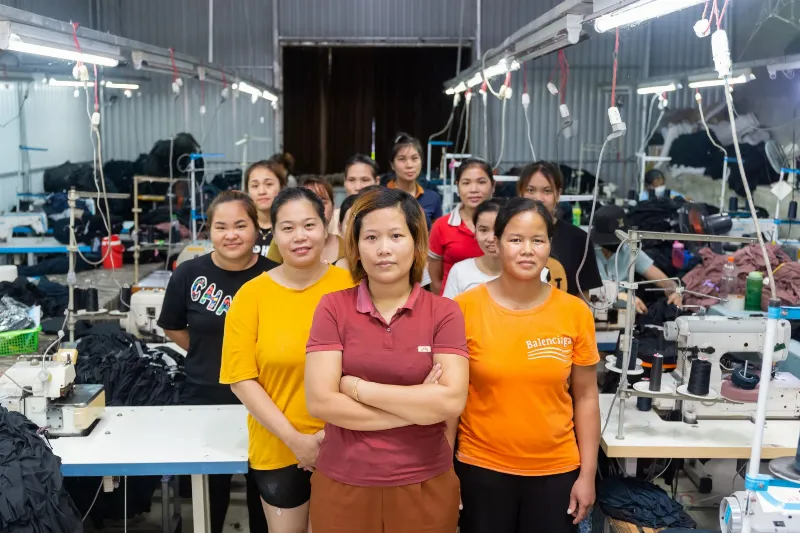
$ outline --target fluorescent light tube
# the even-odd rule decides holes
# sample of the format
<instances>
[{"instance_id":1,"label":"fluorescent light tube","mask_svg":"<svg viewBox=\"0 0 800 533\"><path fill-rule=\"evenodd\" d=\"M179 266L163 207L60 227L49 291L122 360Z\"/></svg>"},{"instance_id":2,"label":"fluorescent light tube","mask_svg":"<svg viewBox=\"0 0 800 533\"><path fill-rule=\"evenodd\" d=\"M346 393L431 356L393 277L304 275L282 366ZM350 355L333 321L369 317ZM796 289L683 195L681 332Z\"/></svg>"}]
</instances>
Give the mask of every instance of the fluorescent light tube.
<instances>
[{"instance_id":1,"label":"fluorescent light tube","mask_svg":"<svg viewBox=\"0 0 800 533\"><path fill-rule=\"evenodd\" d=\"M259 90L245 82L239 82L236 84L234 84L234 89L248 94L257 96L262 97L263 95L263 91Z\"/></svg>"},{"instance_id":2,"label":"fluorescent light tube","mask_svg":"<svg viewBox=\"0 0 800 533\"><path fill-rule=\"evenodd\" d=\"M85 86L90 88L94 87L94 82L90 81L88 82L84 82L76 80L61 80L53 78L49 78L48 82L49 86L60 87L81 88Z\"/></svg>"},{"instance_id":3,"label":"fluorescent light tube","mask_svg":"<svg viewBox=\"0 0 800 533\"><path fill-rule=\"evenodd\" d=\"M714 75L692 77L689 80L688 86L693 89L725 86L725 80L718 78L715 73ZM731 85L746 83L755 79L755 75L749 69L739 73L734 73L734 76L727 81Z\"/></svg>"},{"instance_id":4,"label":"fluorescent light tube","mask_svg":"<svg viewBox=\"0 0 800 533\"><path fill-rule=\"evenodd\" d=\"M16 52L25 53L58 59L99 65L109 67L117 67L119 63L118 59L90 54L80 53L76 50L66 50L54 47L24 42L20 37L15 34L10 34L8 41L8 46L7 50Z\"/></svg>"},{"instance_id":5,"label":"fluorescent light tube","mask_svg":"<svg viewBox=\"0 0 800 533\"><path fill-rule=\"evenodd\" d=\"M141 87L137 84L129 83L116 83L108 80L105 84L106 88L116 89L129 90L137 90Z\"/></svg>"},{"instance_id":6,"label":"fluorescent light tube","mask_svg":"<svg viewBox=\"0 0 800 533\"><path fill-rule=\"evenodd\" d=\"M640 86L637 90L637 94L641 95L656 94L660 94L666 92L674 92L681 86L673 82L667 84L646 86Z\"/></svg>"},{"instance_id":7,"label":"fluorescent light tube","mask_svg":"<svg viewBox=\"0 0 800 533\"><path fill-rule=\"evenodd\" d=\"M266 90L264 90L262 94L263 98L271 102L276 102L278 101L278 97L270 92Z\"/></svg>"},{"instance_id":8,"label":"fluorescent light tube","mask_svg":"<svg viewBox=\"0 0 800 533\"><path fill-rule=\"evenodd\" d=\"M639 23L684 9L696 5L702 4L705 0L641 0L628 6L599 17L595 22L595 30L601 33L613 29Z\"/></svg>"}]
</instances>

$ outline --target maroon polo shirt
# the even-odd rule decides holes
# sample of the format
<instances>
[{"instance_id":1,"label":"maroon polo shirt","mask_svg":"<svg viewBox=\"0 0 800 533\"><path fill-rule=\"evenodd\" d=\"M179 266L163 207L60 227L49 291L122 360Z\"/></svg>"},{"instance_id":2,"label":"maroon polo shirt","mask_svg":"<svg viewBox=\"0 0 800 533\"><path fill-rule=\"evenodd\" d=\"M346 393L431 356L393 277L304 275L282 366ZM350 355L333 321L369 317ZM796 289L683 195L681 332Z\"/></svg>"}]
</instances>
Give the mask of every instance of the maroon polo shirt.
<instances>
[{"instance_id":1,"label":"maroon polo shirt","mask_svg":"<svg viewBox=\"0 0 800 533\"><path fill-rule=\"evenodd\" d=\"M324 295L315 312L307 347L307 352L342 351L342 373L378 383L407 386L421 384L432 369L434 354L450 353L468 357L463 316L458 305L450 300L420 289L419 284L415 285L407 301L396 313L388 325L374 306L365 279L358 287ZM317 469L326 476L342 483L358 486L400 486L425 482L452 468L453 453L445 437L446 423L421 426L416 425L382 431L353 431L327 424L317 463Z\"/></svg>"}]
</instances>

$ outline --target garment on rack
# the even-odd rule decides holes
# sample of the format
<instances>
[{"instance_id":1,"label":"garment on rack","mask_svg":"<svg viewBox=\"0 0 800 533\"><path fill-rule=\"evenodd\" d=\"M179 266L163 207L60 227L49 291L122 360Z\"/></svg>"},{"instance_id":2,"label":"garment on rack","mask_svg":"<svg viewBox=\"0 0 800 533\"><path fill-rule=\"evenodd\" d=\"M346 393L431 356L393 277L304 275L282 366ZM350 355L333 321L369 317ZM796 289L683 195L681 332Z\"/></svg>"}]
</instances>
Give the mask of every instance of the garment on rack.
<instances>
[{"instance_id":1,"label":"garment on rack","mask_svg":"<svg viewBox=\"0 0 800 533\"><path fill-rule=\"evenodd\" d=\"M800 301L800 263L792 261L779 246L768 244L767 249L771 268L774 273L777 295L783 305L798 305ZM718 296L723 266L727 260L725 256L716 254L706 247L699 252L703 262L691 270L682 280L687 289L706 295ZM751 244L733 253L738 271L737 290L739 294L745 294L747 275L754 270L766 274L766 265L759 245ZM719 303L717 300L686 293L684 297L684 304L708 306ZM769 285L765 284L762 291L762 310L766 310L771 295Z\"/></svg>"},{"instance_id":2,"label":"garment on rack","mask_svg":"<svg viewBox=\"0 0 800 533\"><path fill-rule=\"evenodd\" d=\"M83 525L78 509L63 485L60 458L54 455L47 442L37 432L39 428L20 413L11 412L0 406L0 530L4 533L83 533Z\"/></svg>"},{"instance_id":3,"label":"garment on rack","mask_svg":"<svg viewBox=\"0 0 800 533\"><path fill-rule=\"evenodd\" d=\"M664 490L649 482L634 478L625 478L611 477L602 480L598 486L597 501L603 512L610 517L637 525L650 528L683 527L693 529L697 523L683 510L683 506L668 496Z\"/></svg>"}]
</instances>

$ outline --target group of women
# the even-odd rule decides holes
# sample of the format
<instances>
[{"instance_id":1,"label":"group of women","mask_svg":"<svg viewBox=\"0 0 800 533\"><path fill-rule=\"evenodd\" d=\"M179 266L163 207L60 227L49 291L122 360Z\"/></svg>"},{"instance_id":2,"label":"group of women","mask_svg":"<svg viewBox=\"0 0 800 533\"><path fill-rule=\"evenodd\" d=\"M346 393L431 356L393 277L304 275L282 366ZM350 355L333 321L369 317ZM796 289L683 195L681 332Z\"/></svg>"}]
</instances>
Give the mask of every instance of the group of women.
<instances>
[{"instance_id":1,"label":"group of women","mask_svg":"<svg viewBox=\"0 0 800 533\"><path fill-rule=\"evenodd\" d=\"M559 169L548 163L535 163L524 171L519 196L503 203L493 200L494 184L490 166L478 159L464 161L456 176L461 204L449 215L441 218L441 197L417 184L423 154L418 141L401 134L391 154L394 177L380 186L376 164L362 155L348 161L344 186L349 195L336 214L330 188L315 180L289 189L267 162L257 163L246 172L247 193L223 192L210 204L207 221L214 252L178 266L169 285L159 323L169 337L187 350L187 403L230 403L238 399L248 410L249 451L248 498L252 532L267 530L254 515L265 516L271 533L373 533L384 532L477 533L568 532L585 518L594 501L594 480L599 442L599 411L595 367L599 359L591 310L577 297L571 260L557 271L552 253L564 224L553 217L561 186ZM212 532L221 532L229 498L230 475L210 481ZM426 267L430 270L431 290L421 287ZM583 240L560 245L583 250Z\"/></svg>"}]
</instances>

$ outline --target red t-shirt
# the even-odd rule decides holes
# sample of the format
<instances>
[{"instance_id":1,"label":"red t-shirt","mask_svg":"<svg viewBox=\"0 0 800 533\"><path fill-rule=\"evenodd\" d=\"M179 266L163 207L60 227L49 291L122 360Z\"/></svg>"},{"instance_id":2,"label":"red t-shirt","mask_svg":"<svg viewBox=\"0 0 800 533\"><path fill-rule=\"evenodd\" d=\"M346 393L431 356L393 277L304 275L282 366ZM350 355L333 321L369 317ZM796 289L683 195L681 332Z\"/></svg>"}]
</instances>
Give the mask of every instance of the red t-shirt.
<instances>
[{"instance_id":1,"label":"red t-shirt","mask_svg":"<svg viewBox=\"0 0 800 533\"><path fill-rule=\"evenodd\" d=\"M474 233L460 217L460 204L449 215L441 217L435 221L431 229L429 241L429 257L442 260L443 266L443 278L440 290L444 290L450 270L457 262L484 255L476 240Z\"/></svg>"},{"instance_id":2,"label":"red t-shirt","mask_svg":"<svg viewBox=\"0 0 800 533\"><path fill-rule=\"evenodd\" d=\"M307 346L307 352L342 351L342 373L382 384L407 386L421 384L431 370L434 354L449 353L467 356L464 317L456 303L415 286L407 302L387 324L375 308L368 291L367 281L363 281L358 287L325 295L316 309ZM383 431L354 431L327 424L317 463L317 469L325 476L345 484L357 486L404 486L428 481L452 468L453 453L445 437L446 423L425 426L415 425Z\"/></svg>"}]
</instances>

